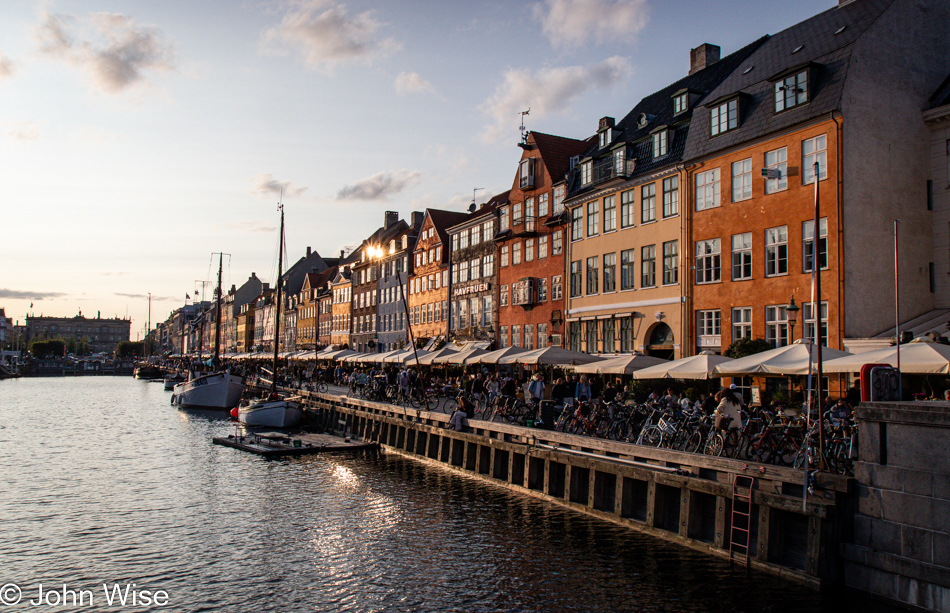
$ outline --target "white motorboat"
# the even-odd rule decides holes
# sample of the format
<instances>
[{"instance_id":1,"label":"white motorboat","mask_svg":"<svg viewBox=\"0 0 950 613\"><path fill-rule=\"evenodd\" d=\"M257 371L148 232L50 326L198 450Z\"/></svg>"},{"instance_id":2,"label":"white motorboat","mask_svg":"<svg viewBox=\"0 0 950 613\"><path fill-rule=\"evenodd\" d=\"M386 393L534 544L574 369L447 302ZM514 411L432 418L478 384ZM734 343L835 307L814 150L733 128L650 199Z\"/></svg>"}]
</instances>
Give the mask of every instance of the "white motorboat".
<instances>
[{"instance_id":1,"label":"white motorboat","mask_svg":"<svg viewBox=\"0 0 950 613\"><path fill-rule=\"evenodd\" d=\"M303 412L299 405L291 399L284 399L272 400L262 399L239 407L238 412L239 421L243 424L249 426L263 426L277 428L289 428L298 425L302 418Z\"/></svg>"},{"instance_id":2,"label":"white motorboat","mask_svg":"<svg viewBox=\"0 0 950 613\"><path fill-rule=\"evenodd\" d=\"M243 378L228 371L222 371L200 375L174 386L170 404L183 408L223 409L227 410L238 406L244 389Z\"/></svg>"},{"instance_id":3,"label":"white motorboat","mask_svg":"<svg viewBox=\"0 0 950 613\"><path fill-rule=\"evenodd\" d=\"M174 389L175 385L181 383L185 381L185 377L179 372L175 372L174 374L166 375L164 378L164 391L170 391Z\"/></svg>"}]
</instances>

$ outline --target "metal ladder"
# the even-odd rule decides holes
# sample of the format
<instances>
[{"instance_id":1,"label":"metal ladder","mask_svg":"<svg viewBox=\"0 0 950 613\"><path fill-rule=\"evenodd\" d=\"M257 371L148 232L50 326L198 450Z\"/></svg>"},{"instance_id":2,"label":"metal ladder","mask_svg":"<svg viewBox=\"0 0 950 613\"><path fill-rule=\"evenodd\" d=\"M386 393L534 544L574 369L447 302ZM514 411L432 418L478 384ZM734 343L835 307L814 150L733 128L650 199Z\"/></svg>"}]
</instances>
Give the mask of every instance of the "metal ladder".
<instances>
[{"instance_id":1,"label":"metal ladder","mask_svg":"<svg viewBox=\"0 0 950 613\"><path fill-rule=\"evenodd\" d=\"M750 556L752 499L752 493L755 483L755 479L749 475L734 475L733 487L731 525L729 543L729 558L732 562L734 552L740 556L744 554L745 558L745 564L748 568ZM737 547L742 551L736 551Z\"/></svg>"}]
</instances>

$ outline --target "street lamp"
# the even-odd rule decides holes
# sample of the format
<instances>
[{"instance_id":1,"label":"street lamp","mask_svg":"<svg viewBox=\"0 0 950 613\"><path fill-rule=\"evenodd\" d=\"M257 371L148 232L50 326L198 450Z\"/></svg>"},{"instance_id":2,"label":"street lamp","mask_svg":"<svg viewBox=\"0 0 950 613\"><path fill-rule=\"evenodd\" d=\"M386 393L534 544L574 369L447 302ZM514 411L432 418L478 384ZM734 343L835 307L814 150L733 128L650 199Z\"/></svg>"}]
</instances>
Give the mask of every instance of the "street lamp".
<instances>
[{"instance_id":1,"label":"street lamp","mask_svg":"<svg viewBox=\"0 0 950 613\"><path fill-rule=\"evenodd\" d=\"M786 311L790 328L790 336L789 340L790 344L794 342L794 330L800 308L796 304L793 295L790 302L786 307Z\"/></svg>"}]
</instances>

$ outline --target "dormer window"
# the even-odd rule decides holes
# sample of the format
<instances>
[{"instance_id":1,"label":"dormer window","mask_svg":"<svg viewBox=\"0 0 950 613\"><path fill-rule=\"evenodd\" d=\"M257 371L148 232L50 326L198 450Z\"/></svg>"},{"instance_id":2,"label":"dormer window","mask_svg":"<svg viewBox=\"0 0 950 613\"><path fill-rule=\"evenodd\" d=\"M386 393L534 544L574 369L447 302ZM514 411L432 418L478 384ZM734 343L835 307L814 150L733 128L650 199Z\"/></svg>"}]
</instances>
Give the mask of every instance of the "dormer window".
<instances>
[{"instance_id":1,"label":"dormer window","mask_svg":"<svg viewBox=\"0 0 950 613\"><path fill-rule=\"evenodd\" d=\"M519 185L520 189L529 189L534 187L535 183L534 174L535 176L535 159L533 158L522 159L520 163L519 174Z\"/></svg>"},{"instance_id":2,"label":"dormer window","mask_svg":"<svg viewBox=\"0 0 950 613\"><path fill-rule=\"evenodd\" d=\"M650 118L646 113L641 113L641 115L639 116L637 124L639 128L643 128L650 122Z\"/></svg>"},{"instance_id":3,"label":"dormer window","mask_svg":"<svg viewBox=\"0 0 950 613\"><path fill-rule=\"evenodd\" d=\"M391 254L395 253L396 247L396 242L393 238L390 242L389 250Z\"/></svg>"},{"instance_id":4,"label":"dormer window","mask_svg":"<svg viewBox=\"0 0 950 613\"><path fill-rule=\"evenodd\" d=\"M710 126L712 137L738 127L738 110L739 102L737 98L734 98L711 107Z\"/></svg>"},{"instance_id":5,"label":"dormer window","mask_svg":"<svg viewBox=\"0 0 950 613\"><path fill-rule=\"evenodd\" d=\"M668 151L669 130L664 127L663 129L657 131L652 134L653 146L653 158L655 159L666 155Z\"/></svg>"},{"instance_id":6,"label":"dormer window","mask_svg":"<svg viewBox=\"0 0 950 613\"><path fill-rule=\"evenodd\" d=\"M404 235L402 238L402 249L407 249L408 245L408 235Z\"/></svg>"},{"instance_id":7,"label":"dormer window","mask_svg":"<svg viewBox=\"0 0 950 613\"><path fill-rule=\"evenodd\" d=\"M592 160L588 160L580 164L580 169L581 185L585 186L590 184L592 179Z\"/></svg>"},{"instance_id":8,"label":"dormer window","mask_svg":"<svg viewBox=\"0 0 950 613\"><path fill-rule=\"evenodd\" d=\"M673 97L673 109L674 115L681 113L687 110L688 106L688 92L684 92L679 94L678 94Z\"/></svg>"},{"instance_id":9,"label":"dormer window","mask_svg":"<svg viewBox=\"0 0 950 613\"><path fill-rule=\"evenodd\" d=\"M569 162L569 169L573 169L577 164L579 162L580 156L574 155L576 156L571 156Z\"/></svg>"},{"instance_id":10,"label":"dormer window","mask_svg":"<svg viewBox=\"0 0 950 613\"><path fill-rule=\"evenodd\" d=\"M775 112L780 112L808 102L808 70L802 70L781 78L774 83L775 101Z\"/></svg>"},{"instance_id":11,"label":"dormer window","mask_svg":"<svg viewBox=\"0 0 950 613\"><path fill-rule=\"evenodd\" d=\"M612 130L609 128L599 133L599 147L602 148L607 146L611 142Z\"/></svg>"}]
</instances>

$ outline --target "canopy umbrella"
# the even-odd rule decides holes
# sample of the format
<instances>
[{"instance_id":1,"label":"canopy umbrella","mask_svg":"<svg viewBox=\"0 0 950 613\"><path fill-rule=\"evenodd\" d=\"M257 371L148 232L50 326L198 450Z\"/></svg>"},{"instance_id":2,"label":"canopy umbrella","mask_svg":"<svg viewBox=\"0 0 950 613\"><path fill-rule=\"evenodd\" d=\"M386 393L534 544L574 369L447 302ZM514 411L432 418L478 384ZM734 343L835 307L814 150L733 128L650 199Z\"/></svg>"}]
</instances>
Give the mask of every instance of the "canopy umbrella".
<instances>
[{"instance_id":1,"label":"canopy umbrella","mask_svg":"<svg viewBox=\"0 0 950 613\"><path fill-rule=\"evenodd\" d=\"M425 365L431 365L435 359L446 356L449 356L458 352L451 346L446 346L441 349L419 356L418 364ZM406 365L417 365L417 364L413 356L409 356L406 362Z\"/></svg>"},{"instance_id":2,"label":"canopy umbrella","mask_svg":"<svg viewBox=\"0 0 950 613\"><path fill-rule=\"evenodd\" d=\"M544 348L508 356L500 359L499 364L511 364L515 363L537 365L572 365L603 361L603 358L580 352L565 349L558 347L549 346Z\"/></svg>"},{"instance_id":3,"label":"canopy umbrella","mask_svg":"<svg viewBox=\"0 0 950 613\"><path fill-rule=\"evenodd\" d=\"M900 345L900 369L902 373L917 374L950 374L950 345L946 345L918 339L910 343ZM864 364L887 364L897 367L897 346L892 346L883 349L847 356L828 361L823 364L824 373L859 372Z\"/></svg>"},{"instance_id":4,"label":"canopy umbrella","mask_svg":"<svg viewBox=\"0 0 950 613\"><path fill-rule=\"evenodd\" d=\"M357 354L357 352L349 349L344 349L334 353L330 355L330 359L337 361L343 361L348 357L362 354Z\"/></svg>"},{"instance_id":5,"label":"canopy umbrella","mask_svg":"<svg viewBox=\"0 0 950 613\"><path fill-rule=\"evenodd\" d=\"M360 357L355 360L361 363L382 363L385 357L399 352L399 350L392 350L385 352L377 353L373 352L363 353Z\"/></svg>"},{"instance_id":6,"label":"canopy umbrella","mask_svg":"<svg viewBox=\"0 0 950 613\"><path fill-rule=\"evenodd\" d=\"M380 354L362 352L356 351L351 355L343 357L340 361L350 364L359 362L362 358L371 357L375 356Z\"/></svg>"},{"instance_id":7,"label":"canopy umbrella","mask_svg":"<svg viewBox=\"0 0 950 613\"><path fill-rule=\"evenodd\" d=\"M457 352L443 356L434 359L432 363L463 364L469 364L474 362L474 360L488 352L482 349L473 349L461 352Z\"/></svg>"},{"instance_id":8,"label":"canopy umbrella","mask_svg":"<svg viewBox=\"0 0 950 613\"><path fill-rule=\"evenodd\" d=\"M773 375L808 375L810 362L812 369L817 369L817 352L815 346L811 343L799 340L792 344L748 356L720 364L714 368L714 376ZM848 352L822 347L822 353L823 361L851 355Z\"/></svg>"},{"instance_id":9,"label":"canopy umbrella","mask_svg":"<svg viewBox=\"0 0 950 613\"><path fill-rule=\"evenodd\" d=\"M478 357L474 363L483 364L497 364L501 358L513 355L526 353L529 350L519 347L512 346L488 352Z\"/></svg>"},{"instance_id":10,"label":"canopy umbrella","mask_svg":"<svg viewBox=\"0 0 950 613\"><path fill-rule=\"evenodd\" d=\"M402 351L396 354L390 356L386 359L386 363L392 363L406 365L410 365L410 361L414 366L416 363L416 355L420 360L425 356L429 354L430 352L420 349L414 351L410 349L407 351Z\"/></svg>"},{"instance_id":11,"label":"canopy umbrella","mask_svg":"<svg viewBox=\"0 0 950 613\"><path fill-rule=\"evenodd\" d=\"M652 367L669 363L668 361L663 359L638 353L608 358L606 358L602 361L581 365L574 367L574 371L580 373L603 374L630 374L645 368Z\"/></svg>"},{"instance_id":12,"label":"canopy umbrella","mask_svg":"<svg viewBox=\"0 0 950 613\"><path fill-rule=\"evenodd\" d=\"M633 379L662 379L666 378L679 379L709 379L717 365L733 361L733 358L723 356L704 350L700 354L672 361L665 361L661 364L633 372Z\"/></svg>"}]
</instances>

